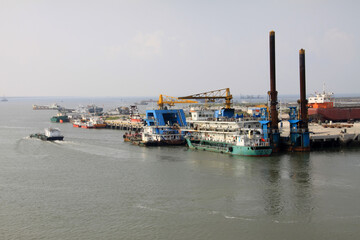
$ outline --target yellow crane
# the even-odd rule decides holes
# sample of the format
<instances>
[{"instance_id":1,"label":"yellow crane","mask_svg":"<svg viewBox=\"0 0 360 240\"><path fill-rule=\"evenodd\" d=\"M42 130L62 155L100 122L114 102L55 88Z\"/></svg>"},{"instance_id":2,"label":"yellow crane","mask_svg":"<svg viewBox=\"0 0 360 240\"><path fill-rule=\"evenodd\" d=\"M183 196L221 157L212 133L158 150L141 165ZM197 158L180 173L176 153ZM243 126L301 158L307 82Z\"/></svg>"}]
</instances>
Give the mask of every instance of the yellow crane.
<instances>
[{"instance_id":1,"label":"yellow crane","mask_svg":"<svg viewBox=\"0 0 360 240\"><path fill-rule=\"evenodd\" d=\"M230 89L229 88L225 88L223 89L222 89L206 92L183 97L179 97L179 99L204 99L209 102L214 102L216 98L217 99L225 99L225 107L226 109L230 109L231 108L231 104L232 96L230 93Z\"/></svg>"},{"instance_id":2,"label":"yellow crane","mask_svg":"<svg viewBox=\"0 0 360 240\"><path fill-rule=\"evenodd\" d=\"M164 105L166 104L170 106L174 106L176 102L177 103L198 103L197 101L189 100L182 100L178 98L164 95L160 94L159 97L159 99L157 103L159 107L159 109L164 109Z\"/></svg>"}]
</instances>

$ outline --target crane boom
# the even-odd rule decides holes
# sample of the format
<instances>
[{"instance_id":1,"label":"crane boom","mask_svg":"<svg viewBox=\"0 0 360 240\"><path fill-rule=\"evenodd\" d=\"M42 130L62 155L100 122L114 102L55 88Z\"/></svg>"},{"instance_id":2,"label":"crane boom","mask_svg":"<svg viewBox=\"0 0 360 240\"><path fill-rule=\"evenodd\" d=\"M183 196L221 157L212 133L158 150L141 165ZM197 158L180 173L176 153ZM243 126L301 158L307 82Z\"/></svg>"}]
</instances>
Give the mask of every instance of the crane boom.
<instances>
[{"instance_id":1,"label":"crane boom","mask_svg":"<svg viewBox=\"0 0 360 240\"><path fill-rule=\"evenodd\" d=\"M175 103L198 103L197 101L191 100L184 100L174 97L164 95L160 94L159 97L158 103L159 109L163 109L164 108L164 104L166 104L170 106L174 106Z\"/></svg>"},{"instance_id":2,"label":"crane boom","mask_svg":"<svg viewBox=\"0 0 360 240\"><path fill-rule=\"evenodd\" d=\"M215 90L207 92L195 94L183 97L179 97L179 99L205 99L209 101L213 101L216 99L225 99L226 110L231 108L231 103L232 95L230 94L230 90L229 88L225 88L223 89Z\"/></svg>"}]
</instances>

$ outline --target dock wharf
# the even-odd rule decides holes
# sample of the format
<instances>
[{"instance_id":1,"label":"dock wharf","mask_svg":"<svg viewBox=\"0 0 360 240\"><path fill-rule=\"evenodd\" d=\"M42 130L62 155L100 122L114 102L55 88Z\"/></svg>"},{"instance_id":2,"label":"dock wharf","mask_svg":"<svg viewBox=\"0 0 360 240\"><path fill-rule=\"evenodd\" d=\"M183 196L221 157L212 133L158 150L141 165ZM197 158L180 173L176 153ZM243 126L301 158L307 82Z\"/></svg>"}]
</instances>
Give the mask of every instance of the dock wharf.
<instances>
[{"instance_id":1,"label":"dock wharf","mask_svg":"<svg viewBox=\"0 0 360 240\"><path fill-rule=\"evenodd\" d=\"M143 127L144 126L143 123L135 122L131 122L128 120L105 120L106 126L106 128L122 130L136 131L140 131Z\"/></svg>"},{"instance_id":2,"label":"dock wharf","mask_svg":"<svg viewBox=\"0 0 360 240\"><path fill-rule=\"evenodd\" d=\"M313 123L309 123L310 139L310 144L312 148L324 148L342 146L360 145L360 123L349 124L345 123L321 124ZM288 122L284 121L282 127L281 136L289 136L289 129Z\"/></svg>"}]
</instances>

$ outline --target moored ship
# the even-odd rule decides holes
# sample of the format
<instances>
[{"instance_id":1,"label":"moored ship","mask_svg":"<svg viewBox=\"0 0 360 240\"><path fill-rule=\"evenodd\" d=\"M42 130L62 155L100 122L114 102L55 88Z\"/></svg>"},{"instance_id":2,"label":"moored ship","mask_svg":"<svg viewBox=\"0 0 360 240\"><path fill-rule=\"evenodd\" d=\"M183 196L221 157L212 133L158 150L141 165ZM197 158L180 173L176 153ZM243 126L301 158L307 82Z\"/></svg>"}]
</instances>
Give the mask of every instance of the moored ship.
<instances>
[{"instance_id":1,"label":"moored ship","mask_svg":"<svg viewBox=\"0 0 360 240\"><path fill-rule=\"evenodd\" d=\"M141 133L137 131L133 132L129 131L131 132L125 132L125 134L123 136L124 142L131 142L135 144L141 141L142 139L142 135Z\"/></svg>"},{"instance_id":2,"label":"moored ship","mask_svg":"<svg viewBox=\"0 0 360 240\"><path fill-rule=\"evenodd\" d=\"M261 123L257 120L230 119L226 118L221 119L217 118L214 118L206 120L198 120L195 116L193 120L189 120L190 129L187 134L186 139L189 148L193 149L197 149L243 156L268 156L272 153L272 149L270 146L270 140L264 136L261 126ZM209 115L193 112L192 112L192 116Z\"/></svg>"},{"instance_id":3,"label":"moored ship","mask_svg":"<svg viewBox=\"0 0 360 240\"><path fill-rule=\"evenodd\" d=\"M148 127L144 127L144 132L142 132L142 137L141 142L139 142L140 145L151 146L156 146L177 145L185 145L185 141L184 134L181 133L177 127L159 126L146 126Z\"/></svg>"},{"instance_id":4,"label":"moored ship","mask_svg":"<svg viewBox=\"0 0 360 240\"><path fill-rule=\"evenodd\" d=\"M135 123L140 123L144 121L141 117L139 113L138 109L136 105L131 105L130 108L129 112L130 114L130 122Z\"/></svg>"},{"instance_id":5,"label":"moored ship","mask_svg":"<svg viewBox=\"0 0 360 240\"><path fill-rule=\"evenodd\" d=\"M87 112L91 114L97 115L101 115L103 112L103 107L99 107L93 104L94 105L88 105L86 108Z\"/></svg>"},{"instance_id":6,"label":"moored ship","mask_svg":"<svg viewBox=\"0 0 360 240\"><path fill-rule=\"evenodd\" d=\"M35 105L35 104L31 107L33 107L33 110L58 110L62 109L62 107L55 103L54 103L50 105Z\"/></svg>"},{"instance_id":7,"label":"moored ship","mask_svg":"<svg viewBox=\"0 0 360 240\"><path fill-rule=\"evenodd\" d=\"M82 125L81 123L81 128L90 129L94 128L94 124L92 122L88 121L86 123L85 121Z\"/></svg>"},{"instance_id":8,"label":"moored ship","mask_svg":"<svg viewBox=\"0 0 360 240\"><path fill-rule=\"evenodd\" d=\"M313 120L326 121L326 120L331 121L351 121L360 119L360 106L336 106L332 97L334 93L326 93L324 89L322 93L316 93L316 95L312 97L309 97L308 106L308 112L309 118Z\"/></svg>"},{"instance_id":9,"label":"moored ship","mask_svg":"<svg viewBox=\"0 0 360 240\"><path fill-rule=\"evenodd\" d=\"M80 128L82 127L80 126L84 123L79 119L75 119L73 122L73 127Z\"/></svg>"},{"instance_id":10,"label":"moored ship","mask_svg":"<svg viewBox=\"0 0 360 240\"><path fill-rule=\"evenodd\" d=\"M70 121L67 115L65 115L60 113L58 114L55 116L54 116L50 119L52 123L53 122L59 122L61 123L68 122Z\"/></svg>"},{"instance_id":11,"label":"moored ship","mask_svg":"<svg viewBox=\"0 0 360 240\"><path fill-rule=\"evenodd\" d=\"M106 127L106 123L104 122L102 118L92 117L89 119L75 119L73 122L73 127L80 128L84 128L88 129L93 128L104 128Z\"/></svg>"},{"instance_id":12,"label":"moored ship","mask_svg":"<svg viewBox=\"0 0 360 240\"><path fill-rule=\"evenodd\" d=\"M186 127L186 120L184 112L182 109L170 109L172 110L163 109L161 110L147 110L146 113L146 120L145 118L146 125L141 133L141 140L139 140L139 137L135 138L131 138L131 143L146 146L153 146L176 145L185 145L186 143L183 132L181 132L180 127ZM125 135L124 139L126 142L127 137Z\"/></svg>"},{"instance_id":13,"label":"moored ship","mask_svg":"<svg viewBox=\"0 0 360 240\"><path fill-rule=\"evenodd\" d=\"M106 126L106 124L102 118L96 117L91 117L89 121L92 124L93 128L105 128Z\"/></svg>"}]
</instances>

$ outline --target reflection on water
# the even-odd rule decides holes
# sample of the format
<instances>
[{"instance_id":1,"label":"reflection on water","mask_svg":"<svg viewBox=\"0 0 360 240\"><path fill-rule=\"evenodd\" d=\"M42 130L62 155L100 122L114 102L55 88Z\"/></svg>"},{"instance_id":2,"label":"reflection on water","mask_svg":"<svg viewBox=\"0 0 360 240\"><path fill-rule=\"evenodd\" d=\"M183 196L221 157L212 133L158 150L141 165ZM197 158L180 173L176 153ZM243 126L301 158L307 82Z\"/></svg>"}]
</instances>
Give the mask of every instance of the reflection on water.
<instances>
[{"instance_id":1,"label":"reflection on water","mask_svg":"<svg viewBox=\"0 0 360 240\"><path fill-rule=\"evenodd\" d=\"M262 172L263 177L266 182L266 186L264 189L264 197L265 203L264 210L270 215L288 214L286 212L294 211L297 214L306 214L311 213L311 193L311 170L309 158L309 153L293 153L293 154L274 157L268 161L266 167Z\"/></svg>"},{"instance_id":2,"label":"reflection on water","mask_svg":"<svg viewBox=\"0 0 360 240\"><path fill-rule=\"evenodd\" d=\"M265 184L263 196L265 203L264 209L268 215L276 215L282 212L284 208L284 204L282 203L283 187L281 183L280 168L281 163L279 159L269 159L269 161L262 163L266 163L266 167L261 172L265 182Z\"/></svg>"},{"instance_id":3,"label":"reflection on water","mask_svg":"<svg viewBox=\"0 0 360 240\"><path fill-rule=\"evenodd\" d=\"M192 154L195 158L191 161L194 167L211 172L220 173L226 177L239 179L238 186L230 191L224 191L224 202L226 202L226 212L235 212L240 208L247 208L238 212L250 215L262 209L263 213L270 216L278 216L295 214L309 218L314 208L313 203L312 172L312 168L310 158L310 153L281 154L270 157L262 158L231 156L214 153L202 152L196 152ZM204 159L200 160L196 157L196 154L204 154ZM228 184L234 184L233 182Z\"/></svg>"},{"instance_id":4,"label":"reflection on water","mask_svg":"<svg viewBox=\"0 0 360 240\"><path fill-rule=\"evenodd\" d=\"M312 194L313 194L312 190L312 184L311 180L312 178L311 174L310 153L299 153L290 155L289 163L290 169L289 176L292 181L293 203L295 211L299 214L309 214L313 211Z\"/></svg>"},{"instance_id":5,"label":"reflection on water","mask_svg":"<svg viewBox=\"0 0 360 240\"><path fill-rule=\"evenodd\" d=\"M292 153L294 154L275 156L268 160L262 171L262 176L265 182L264 193L263 197L265 202L264 207L265 212L269 215L287 215L291 213L299 215L305 215L310 214L313 208L311 200L312 198L311 167L309 159L310 153Z\"/></svg>"}]
</instances>

